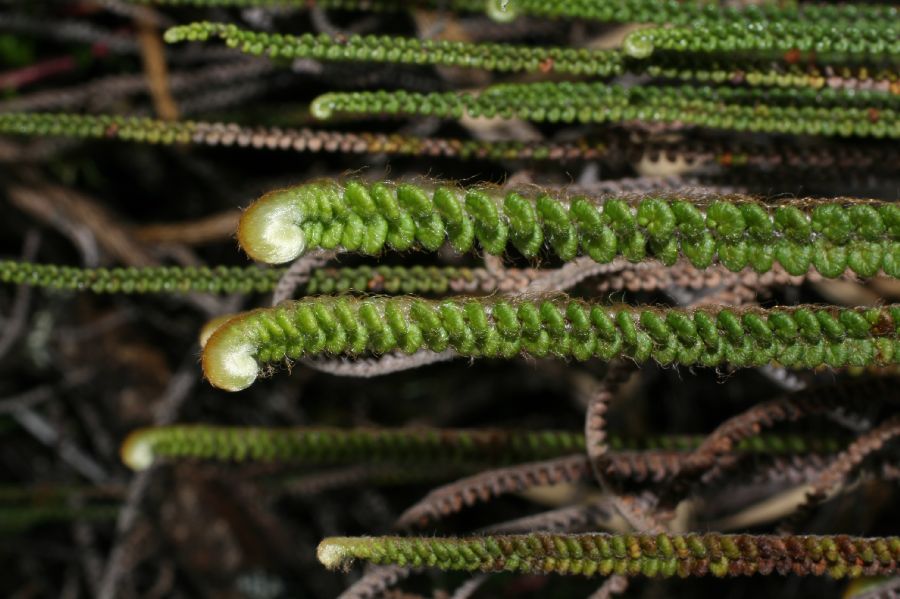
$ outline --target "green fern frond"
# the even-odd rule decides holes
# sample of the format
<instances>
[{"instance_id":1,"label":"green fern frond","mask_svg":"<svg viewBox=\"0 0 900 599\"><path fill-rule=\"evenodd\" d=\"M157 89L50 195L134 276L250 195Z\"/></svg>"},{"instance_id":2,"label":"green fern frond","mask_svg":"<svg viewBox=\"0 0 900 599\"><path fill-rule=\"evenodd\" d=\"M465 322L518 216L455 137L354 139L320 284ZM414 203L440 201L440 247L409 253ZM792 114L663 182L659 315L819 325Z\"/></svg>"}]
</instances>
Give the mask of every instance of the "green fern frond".
<instances>
[{"instance_id":1,"label":"green fern frond","mask_svg":"<svg viewBox=\"0 0 900 599\"><path fill-rule=\"evenodd\" d=\"M344 429L320 427L267 428L200 425L175 425L140 429L131 433L121 447L122 461L134 469L146 469L155 459L178 459L191 458L221 461L252 462L289 461L315 464L336 463L397 463L500 465L554 458L585 451L585 442L583 433L552 430L530 431L497 429L371 428ZM831 437L768 434L743 440L735 446L736 451L766 454L833 453L846 446L846 441ZM701 446L704 436L662 435L637 438L612 435L606 440L611 451L659 450L687 452Z\"/></svg>"},{"instance_id":2,"label":"green fern frond","mask_svg":"<svg viewBox=\"0 0 900 599\"><path fill-rule=\"evenodd\" d=\"M322 34L305 34L297 36L286 34L273 34L242 29L232 24L201 22L169 28L164 37L169 44L184 41L205 41L211 38L219 38L228 45L249 54L286 59L309 58L332 61L348 61L473 68L501 72L551 72L579 75L607 76L622 73L624 56L618 51L596 50L489 43L478 43L370 35L366 36L354 35L345 39Z\"/></svg>"},{"instance_id":3,"label":"green fern frond","mask_svg":"<svg viewBox=\"0 0 900 599\"><path fill-rule=\"evenodd\" d=\"M329 119L335 114L425 116L458 119L464 116L523 120L554 123L600 123L639 122L690 125L743 132L783 133L827 136L893 138L900 138L900 119L897 112L900 96L887 92L801 89L708 87L626 87L596 83L543 82L523 84L498 84L478 93L433 92L427 93L399 91L331 92L318 97L311 105L311 114L320 119Z\"/></svg>"},{"instance_id":4,"label":"green fern frond","mask_svg":"<svg viewBox=\"0 0 900 599\"><path fill-rule=\"evenodd\" d=\"M81 115L66 113L0 113L0 134L65 137L87 139L107 139L161 145L184 144L278 150L317 153L379 154L452 158L466 160L517 160L552 161L593 160L606 156L609 151L608 144L580 142L566 143L538 142L488 141L364 132L359 133L305 128L301 129L243 126L236 123L218 123L199 121L174 122L149 118L112 115Z\"/></svg>"},{"instance_id":5,"label":"green fern frond","mask_svg":"<svg viewBox=\"0 0 900 599\"><path fill-rule=\"evenodd\" d=\"M213 385L234 392L249 387L266 365L300 357L377 355L397 351L410 354L423 350L438 352L452 350L461 356L485 358L510 358L521 355L583 360L595 357L605 361L625 357L642 363L653 359L661 364L746 367L778 364L792 368L886 366L900 363L900 306L867 309L798 307L763 309L740 309L705 307L694 310L602 305L567 299L499 298L428 300L413 298L347 298L317 297L244 313L221 325L207 342L203 354L204 374Z\"/></svg>"},{"instance_id":6,"label":"green fern frond","mask_svg":"<svg viewBox=\"0 0 900 599\"><path fill-rule=\"evenodd\" d=\"M419 537L333 537L322 540L317 552L320 563L333 569L346 567L355 560L363 560L376 564L487 572L552 573L589 576L613 574L656 578L700 576L732 577L774 573L838 578L896 574L900 560L900 537L863 538L840 535L825 536L692 534L688 535L646 534L620 535L599 533L574 535L533 533L521 535L491 535L461 538Z\"/></svg>"},{"instance_id":7,"label":"green fern frond","mask_svg":"<svg viewBox=\"0 0 900 599\"><path fill-rule=\"evenodd\" d=\"M757 272L768 272L777 261L792 275L806 274L811 265L828 278L839 276L848 268L863 276L875 276L881 269L892 278L900 274L900 207L890 202L868 202L844 199L788 201L772 205L754 197L734 195L700 202L686 194L627 199L612 198L568 197L558 191L530 192L528 196L485 186L464 189L448 182L403 183L350 181L346 183L326 180L268 193L243 213L238 230L239 243L252 258L267 263L284 263L316 248L377 255L388 248L399 252L415 248L434 252L446 242L458 253L472 252L477 244L489 254L501 255L513 248L528 257L538 257L545 248L566 262L585 255L601 265L623 256L633 263L653 257L670 266L683 256L696 268L706 268L717 261L734 272L750 266Z\"/></svg>"}]
</instances>

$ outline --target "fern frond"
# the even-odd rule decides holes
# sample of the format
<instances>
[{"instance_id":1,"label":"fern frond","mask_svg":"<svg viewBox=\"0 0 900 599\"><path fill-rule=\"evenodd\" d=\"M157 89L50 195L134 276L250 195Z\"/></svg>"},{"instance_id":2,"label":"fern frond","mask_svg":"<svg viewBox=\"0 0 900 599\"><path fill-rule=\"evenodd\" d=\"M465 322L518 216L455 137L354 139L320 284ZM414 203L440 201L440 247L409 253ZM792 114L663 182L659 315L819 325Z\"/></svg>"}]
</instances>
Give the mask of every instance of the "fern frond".
<instances>
[{"instance_id":1,"label":"fern frond","mask_svg":"<svg viewBox=\"0 0 900 599\"><path fill-rule=\"evenodd\" d=\"M510 358L521 355L582 360L596 357L605 361L625 357L641 362L652 360L665 364L745 367L778 364L788 367L886 366L900 363L900 305L867 309L808 306L736 309L713 306L693 310L605 305L565 299L505 298L450 299L439 301L411 298L347 298L317 297L244 313L221 325L204 346L203 371L213 386L236 392L253 384L262 367L287 359L324 355L353 356L399 351L408 354L427 349L435 352L454 351L463 357Z\"/></svg>"},{"instance_id":2,"label":"fern frond","mask_svg":"<svg viewBox=\"0 0 900 599\"><path fill-rule=\"evenodd\" d=\"M656 578L700 576L732 577L774 573L838 578L897 574L900 561L900 537L859 538L842 535L818 536L729 535L714 533L682 535L623 535L599 533L570 535L533 533L521 535L488 535L477 537L331 537L321 541L317 552L320 562L332 569L346 567L355 560L363 560L376 564L487 572L552 573L589 576L615 574Z\"/></svg>"},{"instance_id":3,"label":"fern frond","mask_svg":"<svg viewBox=\"0 0 900 599\"><path fill-rule=\"evenodd\" d=\"M882 268L890 277L900 275L900 208L896 204L843 199L786 201L774 206L755 197L734 195L702 201L688 194L633 199L570 197L553 190L523 194L483 186L466 188L438 181L423 184L350 181L346 183L325 180L267 193L242 214L238 232L239 243L252 258L272 264L294 260L308 250L321 249L379 255L386 247L399 252L414 248L435 251L446 242L459 254L475 250L476 241L488 254L501 255L513 247L527 257L537 257L545 247L566 262L585 255L602 265L622 256L635 263L653 257L670 266L683 256L696 268L707 268L717 261L734 272L750 266L759 273L769 271L777 261L793 276L806 274L811 265L826 277L839 277L848 267L861 276L875 276Z\"/></svg>"},{"instance_id":4,"label":"fern frond","mask_svg":"<svg viewBox=\"0 0 900 599\"><path fill-rule=\"evenodd\" d=\"M900 138L900 120L897 113L900 96L891 92L800 89L674 86L670 87L626 87L596 83L542 82L519 84L498 84L478 93L384 91L330 92L315 99L309 110L319 119L330 119L334 114L426 116L457 119L465 116L510 119L555 123L598 123L639 122L687 125L744 132L778 133L850 137Z\"/></svg>"},{"instance_id":5,"label":"fern frond","mask_svg":"<svg viewBox=\"0 0 900 599\"><path fill-rule=\"evenodd\" d=\"M489 465L506 464L559 457L584 451L585 445L583 433L553 430L530 431L495 429L368 428L345 429L320 427L275 428L198 425L172 425L140 429L131 433L122 446L121 453L124 462L134 469L143 469L156 459L200 459L231 462L270 462L281 461L320 464L329 463L378 463L382 462ZM846 439L805 435L760 435L737 442L736 451L769 454L835 453L847 445ZM687 452L700 446L704 437L697 435L661 435L637 438L612 435L606 440L611 451L650 451Z\"/></svg>"}]
</instances>

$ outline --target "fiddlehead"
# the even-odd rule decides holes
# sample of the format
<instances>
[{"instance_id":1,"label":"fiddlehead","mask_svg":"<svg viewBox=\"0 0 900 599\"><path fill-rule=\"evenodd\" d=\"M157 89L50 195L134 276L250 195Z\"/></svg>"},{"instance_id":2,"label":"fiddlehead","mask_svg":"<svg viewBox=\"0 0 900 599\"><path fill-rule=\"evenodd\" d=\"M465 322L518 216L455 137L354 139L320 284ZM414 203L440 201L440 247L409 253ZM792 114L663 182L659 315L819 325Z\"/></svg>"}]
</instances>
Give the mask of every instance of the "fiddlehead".
<instances>
[{"instance_id":1,"label":"fiddlehead","mask_svg":"<svg viewBox=\"0 0 900 599\"><path fill-rule=\"evenodd\" d=\"M848 268L863 276L873 276L881 270L893 277L900 273L900 208L890 203L867 203L849 200L798 200L772 206L746 195L699 202L689 196L655 197L632 200L570 197L551 192L525 195L487 187L462 189L450 183L402 184L320 181L268 193L243 213L237 236L242 247L253 259L270 263L287 262L316 247L378 255L386 248L403 251L416 247L434 252L446 242L457 252L471 252L477 243L488 254L501 255L512 247L527 257L536 257L545 248L567 262L582 254L599 263L610 263L619 255L635 263L651 256L670 266L682 255L699 269L718 262L735 272L749 266L758 272L768 272L777 261L793 276L803 275L813 266L824 276L837 277Z\"/></svg>"},{"instance_id":2,"label":"fiddlehead","mask_svg":"<svg viewBox=\"0 0 900 599\"><path fill-rule=\"evenodd\" d=\"M654 360L664 364L747 367L775 363L790 367L893 365L900 361L898 325L900 310L896 305L870 309L799 307L737 310L711 306L695 310L617 307L564 299L543 300L518 298L450 299L439 302L413 298L370 298L362 299L321 297L285 303L273 308L256 310L237 316L219 327L209 340L203 352L204 374L214 386L237 392L254 383L262 366L283 360L320 355L348 355L381 354L396 351L411 354L424 348L438 353L450 349L465 357L510 358L521 354L583 360L596 356L606 361L623 356L639 362Z\"/></svg>"}]
</instances>

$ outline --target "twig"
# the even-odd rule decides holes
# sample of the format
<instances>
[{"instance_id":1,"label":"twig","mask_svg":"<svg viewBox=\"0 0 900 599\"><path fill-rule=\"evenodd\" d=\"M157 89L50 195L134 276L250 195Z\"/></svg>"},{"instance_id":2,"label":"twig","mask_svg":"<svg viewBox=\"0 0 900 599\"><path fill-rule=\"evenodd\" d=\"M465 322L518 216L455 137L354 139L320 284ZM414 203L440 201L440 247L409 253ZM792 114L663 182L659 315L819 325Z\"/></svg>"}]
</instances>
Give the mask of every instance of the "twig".
<instances>
[{"instance_id":1,"label":"twig","mask_svg":"<svg viewBox=\"0 0 900 599\"><path fill-rule=\"evenodd\" d=\"M426 365L453 360L459 356L453 349L440 352L435 352L428 350L422 350L410 355L400 354L387 354L378 358L353 360L343 359L312 359L308 358L301 360L302 363L318 371L338 376L370 378L407 370L415 369Z\"/></svg>"},{"instance_id":2,"label":"twig","mask_svg":"<svg viewBox=\"0 0 900 599\"><path fill-rule=\"evenodd\" d=\"M844 484L851 471L855 468L868 456L881 450L885 443L900 436L900 415L894 415L873 430L860 436L835 458L829 466L820 472L812 482L809 490L802 504L797 507L801 513L807 512L815 505L824 501L839 490Z\"/></svg>"},{"instance_id":3,"label":"twig","mask_svg":"<svg viewBox=\"0 0 900 599\"><path fill-rule=\"evenodd\" d=\"M796 420L807 415L831 410L838 406L853 402L855 398L876 396L885 399L895 399L900 391L893 379L874 378L861 382L838 383L834 385L809 388L787 396L755 405L744 412L727 420L713 431L699 448L693 452L685 464L685 471L695 473L707 470L713 466L719 457L731 451L738 441L758 434L763 427L769 427L778 422Z\"/></svg>"},{"instance_id":4,"label":"twig","mask_svg":"<svg viewBox=\"0 0 900 599\"><path fill-rule=\"evenodd\" d=\"M385 591L398 582L407 578L412 572L411 568L396 566L382 566L372 568L358 580L340 594L337 599L372 599L383 595Z\"/></svg>"},{"instance_id":5,"label":"twig","mask_svg":"<svg viewBox=\"0 0 900 599\"><path fill-rule=\"evenodd\" d=\"M135 52L136 47L135 42L130 36L116 33L108 29L95 26L83 19L71 19L50 21L15 13L2 13L0 17L0 26L4 31L22 33L31 36L43 37L56 41L81 43L103 48L110 52L123 53Z\"/></svg>"},{"instance_id":6,"label":"twig","mask_svg":"<svg viewBox=\"0 0 900 599\"><path fill-rule=\"evenodd\" d=\"M30 409L53 398L53 389L49 386L39 386L23 393L11 397L0 399L0 415L10 415L20 411Z\"/></svg>"},{"instance_id":7,"label":"twig","mask_svg":"<svg viewBox=\"0 0 900 599\"><path fill-rule=\"evenodd\" d=\"M487 581L488 576L483 574L474 576L455 589L449 599L468 599Z\"/></svg>"},{"instance_id":8,"label":"twig","mask_svg":"<svg viewBox=\"0 0 900 599\"><path fill-rule=\"evenodd\" d=\"M606 471L609 464L605 425L605 414L616 390L626 381L633 371L633 365L622 362L611 363L603 380L592 379L588 383L588 388L584 391L589 397L585 420L585 443L587 453L595 480L603 491L612 496L611 502L633 529L639 532L662 531L663 527L653 518L648 509L644 509L636 498L616 493L612 490L607 480ZM609 581L609 587L606 583L596 592L611 593L613 588L626 587L627 583Z\"/></svg>"},{"instance_id":9,"label":"twig","mask_svg":"<svg viewBox=\"0 0 900 599\"><path fill-rule=\"evenodd\" d=\"M408 509L398 518L397 526L403 528L425 525L431 521L457 512L480 501L486 501L504 494L519 492L535 487L583 480L590 475L590 466L585 456L581 454L572 456L511 466L486 471L437 488Z\"/></svg>"},{"instance_id":10,"label":"twig","mask_svg":"<svg viewBox=\"0 0 900 599\"><path fill-rule=\"evenodd\" d=\"M278 281L273 292L272 305L276 305L283 301L292 297L297 288L309 281L312 271L322 267L335 257L336 253L332 251L316 250L295 260Z\"/></svg>"},{"instance_id":11,"label":"twig","mask_svg":"<svg viewBox=\"0 0 900 599\"><path fill-rule=\"evenodd\" d=\"M239 210L228 210L192 221L149 225L134 228L134 233L137 239L144 243L175 243L191 245L197 245L225 240L231 238L236 230L240 215Z\"/></svg>"},{"instance_id":12,"label":"twig","mask_svg":"<svg viewBox=\"0 0 900 599\"><path fill-rule=\"evenodd\" d=\"M92 198L68 188L54 185L12 186L8 191L10 199L16 207L55 227L71 230L75 226L87 227L93 234L101 248L120 261L130 266L147 266L156 265L156 261L132 236L109 211Z\"/></svg>"},{"instance_id":13,"label":"twig","mask_svg":"<svg viewBox=\"0 0 900 599\"><path fill-rule=\"evenodd\" d=\"M370 481L383 478L388 479L396 477L401 480L410 475L414 478L418 478L419 470L411 471L409 467L390 465L355 464L347 466L309 473L290 480L281 487L280 493L295 497L303 497L314 496L333 489L357 486Z\"/></svg>"},{"instance_id":14,"label":"twig","mask_svg":"<svg viewBox=\"0 0 900 599\"><path fill-rule=\"evenodd\" d=\"M486 534L517 533L525 533L535 531L573 532L579 530L595 530L600 527L613 525L614 512L607 498L600 498L576 505L543 512L533 515L515 519L487 527L480 531Z\"/></svg>"},{"instance_id":15,"label":"twig","mask_svg":"<svg viewBox=\"0 0 900 599\"><path fill-rule=\"evenodd\" d=\"M877 583L872 586L868 586L859 592L850 592L846 595L847 599L897 599L900 595L900 577L893 577L883 582Z\"/></svg>"},{"instance_id":16,"label":"twig","mask_svg":"<svg viewBox=\"0 0 900 599\"><path fill-rule=\"evenodd\" d=\"M44 445L56 448L60 458L80 474L95 483L103 483L109 480L109 474L88 455L72 442L61 437L52 425L43 417L29 408L21 408L12 412L11 416L16 420L18 424Z\"/></svg>"},{"instance_id":17,"label":"twig","mask_svg":"<svg viewBox=\"0 0 900 599\"><path fill-rule=\"evenodd\" d=\"M130 95L147 91L149 83L144 73L108 76L94 79L82 84L31 93L0 102L0 111L5 112L72 109L87 106L96 110L104 108ZM243 84L269 74L275 67L266 59L250 58L221 64L217 63L190 71L174 71L169 78L170 89L176 93L185 93L197 89L207 90L225 84Z\"/></svg>"},{"instance_id":18,"label":"twig","mask_svg":"<svg viewBox=\"0 0 900 599\"><path fill-rule=\"evenodd\" d=\"M3 331L0 335L0 361L14 345L25 329L32 292L31 286L25 285L19 285L16 291L15 297L10 315L4 324ZM22 254L22 260L31 261L36 256L40 242L40 237L38 233L32 230L26 235Z\"/></svg>"},{"instance_id":19,"label":"twig","mask_svg":"<svg viewBox=\"0 0 900 599\"><path fill-rule=\"evenodd\" d=\"M612 575L604 581L600 587L593 593L589 597L589 599L608 599L614 595L622 594L627 590L629 583L628 579L621 575Z\"/></svg>"},{"instance_id":20,"label":"twig","mask_svg":"<svg viewBox=\"0 0 900 599\"><path fill-rule=\"evenodd\" d=\"M155 110L160 119L170 121L178 120L178 109L170 88L163 43L157 28L157 23L143 10L134 17L137 28L139 46L144 69L148 80Z\"/></svg>"},{"instance_id":21,"label":"twig","mask_svg":"<svg viewBox=\"0 0 900 599\"><path fill-rule=\"evenodd\" d=\"M153 468L134 475L129 485L124 504L119 513L116 524L116 540L107 560L97 595L98 599L114 599L117 594L118 584L124 572L124 568L127 555L127 546L125 542L136 524L141 513L140 505L152 479Z\"/></svg>"},{"instance_id":22,"label":"twig","mask_svg":"<svg viewBox=\"0 0 900 599\"><path fill-rule=\"evenodd\" d=\"M142 512L140 505L148 489L156 468L150 468L136 474L130 482L124 506L119 513L116 525L116 537L108 558L97 595L97 599L116 599L120 579L125 573L126 560L128 549L126 541ZM191 348L177 373L173 376L158 403L158 407L154 416L154 424L163 425L172 423L177 416L177 412L198 380L196 369L195 349Z\"/></svg>"},{"instance_id":23,"label":"twig","mask_svg":"<svg viewBox=\"0 0 900 599\"><path fill-rule=\"evenodd\" d=\"M72 525L72 534L81 551L81 561L88 587L92 594L96 596L102 572L103 564L96 548L96 539L93 528L88 521L76 520ZM84 507L83 497L74 499L75 507Z\"/></svg>"},{"instance_id":24,"label":"twig","mask_svg":"<svg viewBox=\"0 0 900 599\"><path fill-rule=\"evenodd\" d=\"M588 256L582 256L557 269L543 271L526 286L524 293L542 293L567 290L588 278L631 266L630 262L626 265L624 260L616 260L608 264L601 264L595 261Z\"/></svg>"}]
</instances>

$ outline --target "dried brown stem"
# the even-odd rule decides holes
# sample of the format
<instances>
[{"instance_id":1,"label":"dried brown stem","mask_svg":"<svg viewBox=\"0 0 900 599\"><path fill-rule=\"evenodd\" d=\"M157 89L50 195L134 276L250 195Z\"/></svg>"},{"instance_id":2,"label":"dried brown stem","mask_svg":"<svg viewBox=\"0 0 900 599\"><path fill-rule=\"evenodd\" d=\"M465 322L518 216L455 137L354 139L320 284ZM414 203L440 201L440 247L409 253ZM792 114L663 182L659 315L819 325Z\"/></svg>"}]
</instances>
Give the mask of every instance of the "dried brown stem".
<instances>
[{"instance_id":1,"label":"dried brown stem","mask_svg":"<svg viewBox=\"0 0 900 599\"><path fill-rule=\"evenodd\" d=\"M142 60L155 110L161 120L174 121L178 119L179 115L178 109L171 92L163 44L156 22L142 11L136 16L137 36Z\"/></svg>"},{"instance_id":2,"label":"dried brown stem","mask_svg":"<svg viewBox=\"0 0 900 599\"><path fill-rule=\"evenodd\" d=\"M138 240L144 243L178 243L190 245L198 245L230 239L234 236L240 216L240 210L227 210L222 212L195 220L179 222L154 224L135 227L133 233Z\"/></svg>"},{"instance_id":3,"label":"dried brown stem","mask_svg":"<svg viewBox=\"0 0 900 599\"><path fill-rule=\"evenodd\" d=\"M694 473L703 472L714 466L718 458L730 452L739 441L757 435L762 429L783 421L793 421L811 414L821 413L839 406L852 405L864 397L879 397L883 399L895 399L900 396L900 389L893 378L873 378L863 381L842 382L832 385L812 387L778 399L758 404L725 422L712 432L698 449L694 451L685 464L684 473Z\"/></svg>"},{"instance_id":4,"label":"dried brown stem","mask_svg":"<svg viewBox=\"0 0 900 599\"><path fill-rule=\"evenodd\" d=\"M585 480L590 474L590 465L585 456L578 454L572 456L522 464L486 471L437 488L432 491L421 500L409 508L398 518L397 526L403 528L426 525L430 522L453 514L478 502L484 502L504 494L520 492L536 487Z\"/></svg>"},{"instance_id":5,"label":"dried brown stem","mask_svg":"<svg viewBox=\"0 0 900 599\"><path fill-rule=\"evenodd\" d=\"M900 436L900 413L891 417L876 428L858 437L825 468L818 473L810 485L810 490L807 494L804 504L799 507L800 514L807 513L816 505L823 502L845 485L850 473L854 470L869 456L881 450L886 443Z\"/></svg>"}]
</instances>

